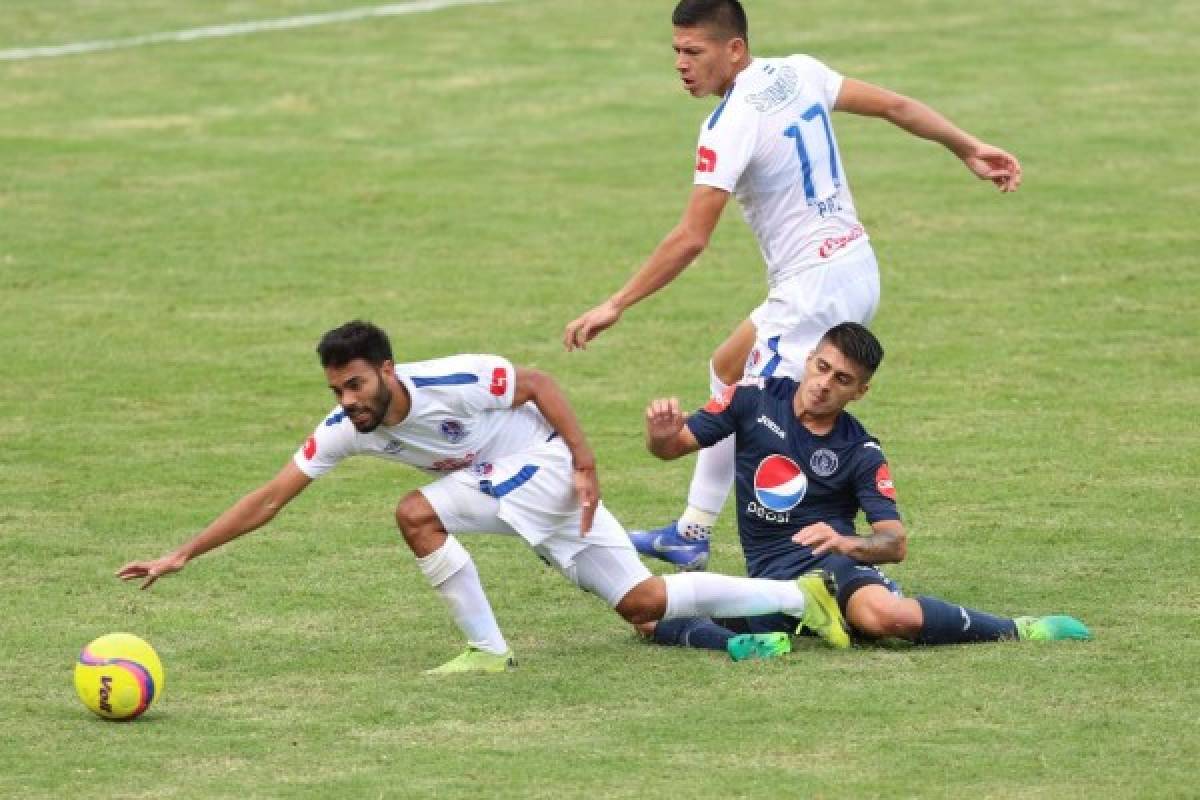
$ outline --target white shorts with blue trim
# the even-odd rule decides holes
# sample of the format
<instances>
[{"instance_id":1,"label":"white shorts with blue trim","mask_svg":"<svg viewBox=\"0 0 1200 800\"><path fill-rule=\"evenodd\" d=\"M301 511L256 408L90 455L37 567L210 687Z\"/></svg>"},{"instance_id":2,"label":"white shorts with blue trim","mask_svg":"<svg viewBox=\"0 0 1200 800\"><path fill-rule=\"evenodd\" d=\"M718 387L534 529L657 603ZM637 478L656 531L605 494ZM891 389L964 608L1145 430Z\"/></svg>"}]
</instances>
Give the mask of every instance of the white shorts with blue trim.
<instances>
[{"instance_id":1,"label":"white shorts with blue trim","mask_svg":"<svg viewBox=\"0 0 1200 800\"><path fill-rule=\"evenodd\" d=\"M454 472L420 489L433 508L447 533L492 533L518 536L574 584L599 596L614 607L629 590L652 575L636 554L624 528L601 501L587 536L580 535L581 511L574 488L572 459L566 445L558 437L523 452Z\"/></svg>"},{"instance_id":2,"label":"white shorts with blue trim","mask_svg":"<svg viewBox=\"0 0 1200 800\"><path fill-rule=\"evenodd\" d=\"M880 282L878 266L869 242L865 242L851 252L787 278L772 288L766 301L752 312L750 318L756 328L756 340L745 367L745 377L785 376L798 379L802 376L806 359L826 331L842 322L870 323L877 309L880 296Z\"/></svg>"}]
</instances>

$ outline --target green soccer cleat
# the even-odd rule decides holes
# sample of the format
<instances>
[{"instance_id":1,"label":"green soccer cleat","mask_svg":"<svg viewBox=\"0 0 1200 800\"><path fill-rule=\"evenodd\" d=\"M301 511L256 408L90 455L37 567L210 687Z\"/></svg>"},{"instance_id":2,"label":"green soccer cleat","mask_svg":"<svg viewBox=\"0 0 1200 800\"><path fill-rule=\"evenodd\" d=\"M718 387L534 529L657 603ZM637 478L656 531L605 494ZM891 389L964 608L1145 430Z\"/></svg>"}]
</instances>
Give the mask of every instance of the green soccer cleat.
<instances>
[{"instance_id":1,"label":"green soccer cleat","mask_svg":"<svg viewBox=\"0 0 1200 800\"><path fill-rule=\"evenodd\" d=\"M1088 628L1080 621L1072 617L1063 615L1054 615L1041 617L1018 617L1014 619L1017 629L1019 641L1027 641L1091 640L1092 636Z\"/></svg>"},{"instance_id":2,"label":"green soccer cleat","mask_svg":"<svg viewBox=\"0 0 1200 800\"><path fill-rule=\"evenodd\" d=\"M821 570L815 570L798 578L797 583L806 598L804 614L796 631L807 628L822 638L832 647L839 649L848 649L851 645L848 628L835 597L836 587L833 577Z\"/></svg>"},{"instance_id":3,"label":"green soccer cleat","mask_svg":"<svg viewBox=\"0 0 1200 800\"><path fill-rule=\"evenodd\" d=\"M469 646L462 654L436 668L426 670L424 674L435 675L440 675L464 673L497 673L504 672L517 666L517 662L511 650L501 655L494 654Z\"/></svg>"},{"instance_id":4,"label":"green soccer cleat","mask_svg":"<svg viewBox=\"0 0 1200 800\"><path fill-rule=\"evenodd\" d=\"M790 635L784 633L762 633L758 634L743 634L732 637L727 643L726 649L732 659L736 661L773 658L782 656L792 651Z\"/></svg>"}]
</instances>

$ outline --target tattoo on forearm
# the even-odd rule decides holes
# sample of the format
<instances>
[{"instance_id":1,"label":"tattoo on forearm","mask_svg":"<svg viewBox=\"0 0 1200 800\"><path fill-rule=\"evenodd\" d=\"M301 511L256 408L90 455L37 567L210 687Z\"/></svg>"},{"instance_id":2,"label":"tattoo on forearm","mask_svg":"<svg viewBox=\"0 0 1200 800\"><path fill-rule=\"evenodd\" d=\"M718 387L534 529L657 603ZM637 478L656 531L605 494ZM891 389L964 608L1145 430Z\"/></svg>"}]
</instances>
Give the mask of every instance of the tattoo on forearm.
<instances>
[{"instance_id":1,"label":"tattoo on forearm","mask_svg":"<svg viewBox=\"0 0 1200 800\"><path fill-rule=\"evenodd\" d=\"M853 556L858 560L869 563L887 563L899 560L899 540L895 532L885 531L880 531L862 538Z\"/></svg>"}]
</instances>

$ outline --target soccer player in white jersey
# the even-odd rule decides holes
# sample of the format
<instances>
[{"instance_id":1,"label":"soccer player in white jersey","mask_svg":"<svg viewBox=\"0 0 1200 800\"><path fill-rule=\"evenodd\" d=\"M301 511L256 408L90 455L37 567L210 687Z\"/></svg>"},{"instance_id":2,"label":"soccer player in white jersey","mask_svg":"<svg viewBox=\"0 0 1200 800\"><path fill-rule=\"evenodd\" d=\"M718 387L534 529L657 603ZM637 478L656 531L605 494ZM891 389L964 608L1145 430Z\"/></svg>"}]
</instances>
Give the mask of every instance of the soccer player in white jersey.
<instances>
[{"instance_id":1,"label":"soccer player in white jersey","mask_svg":"<svg viewBox=\"0 0 1200 800\"><path fill-rule=\"evenodd\" d=\"M757 240L767 267L768 298L716 349L710 362L710 389L714 398L743 376L802 376L805 359L825 331L841 322L869 323L876 311L880 292L878 268L866 231L858 219L831 120L835 110L882 118L918 137L938 142L955 154L973 174L1010 193L1021 183L1021 167L1013 155L976 139L921 102L840 74L812 57L755 58L749 53L747 16L738 0L682 0L673 12L675 67L692 97L720 96L721 101L701 125L692 192L680 223L670 231L631 279L615 294L565 326L564 343L568 350L579 348L617 322L626 309L670 283L704 251L731 194L735 195ZM631 533L638 551L688 569L702 569L708 561L708 538L733 481L734 441L731 437L699 454L684 515L662 528Z\"/></svg>"},{"instance_id":2,"label":"soccer player in white jersey","mask_svg":"<svg viewBox=\"0 0 1200 800\"><path fill-rule=\"evenodd\" d=\"M349 456L366 455L414 466L440 477L400 500L395 520L422 573L443 598L468 644L463 654L430 672L500 672L516 664L481 585L478 570L455 534L472 532L517 535L576 585L599 596L631 624L643 626L656 620L702 616L754 616L781 611L796 616L835 647L850 646L843 618L823 576L807 576L797 581L773 581L701 573L652 576L637 556L624 529L602 503L593 454L565 396L549 376L491 355L463 355L410 364L395 364L388 336L375 325L356 320L326 333L316 347L329 385L339 404L273 478L241 499L192 539L159 559L127 563L116 574L126 580L143 579L142 588L184 567L189 560L264 525L308 485ZM776 655L775 641L754 635L727 648L735 659Z\"/></svg>"}]
</instances>

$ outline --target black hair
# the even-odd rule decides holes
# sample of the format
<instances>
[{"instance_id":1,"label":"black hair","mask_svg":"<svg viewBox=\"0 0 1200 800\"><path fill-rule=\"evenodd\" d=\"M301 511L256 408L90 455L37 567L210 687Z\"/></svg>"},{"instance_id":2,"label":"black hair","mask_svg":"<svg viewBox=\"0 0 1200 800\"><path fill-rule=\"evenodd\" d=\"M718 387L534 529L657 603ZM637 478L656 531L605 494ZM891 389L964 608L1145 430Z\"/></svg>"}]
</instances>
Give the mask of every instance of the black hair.
<instances>
[{"instance_id":1,"label":"black hair","mask_svg":"<svg viewBox=\"0 0 1200 800\"><path fill-rule=\"evenodd\" d=\"M725 39L742 38L748 45L748 20L744 9L739 0L681 0L675 8L672 17L673 26L689 28L711 26Z\"/></svg>"},{"instance_id":2,"label":"black hair","mask_svg":"<svg viewBox=\"0 0 1200 800\"><path fill-rule=\"evenodd\" d=\"M845 356L865 369L869 378L876 370L884 358L884 349L880 342L869 329L859 323L845 322L837 325L827 331L822 337L818 345L826 343L831 344Z\"/></svg>"},{"instance_id":3,"label":"black hair","mask_svg":"<svg viewBox=\"0 0 1200 800\"><path fill-rule=\"evenodd\" d=\"M362 359L376 367L393 358L392 348L387 334L377 326L361 320L353 320L327 332L323 335L316 348L323 367L341 367L356 359Z\"/></svg>"}]
</instances>

